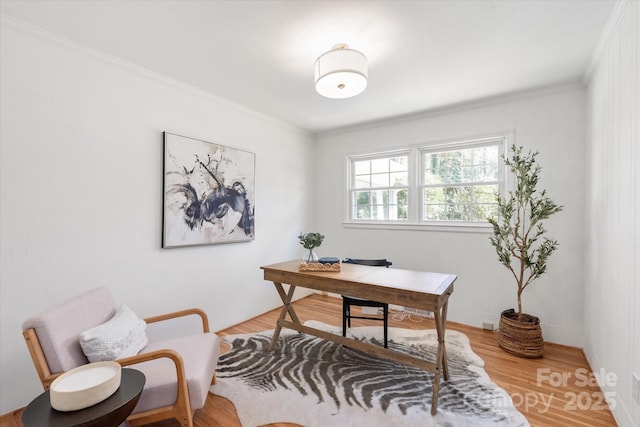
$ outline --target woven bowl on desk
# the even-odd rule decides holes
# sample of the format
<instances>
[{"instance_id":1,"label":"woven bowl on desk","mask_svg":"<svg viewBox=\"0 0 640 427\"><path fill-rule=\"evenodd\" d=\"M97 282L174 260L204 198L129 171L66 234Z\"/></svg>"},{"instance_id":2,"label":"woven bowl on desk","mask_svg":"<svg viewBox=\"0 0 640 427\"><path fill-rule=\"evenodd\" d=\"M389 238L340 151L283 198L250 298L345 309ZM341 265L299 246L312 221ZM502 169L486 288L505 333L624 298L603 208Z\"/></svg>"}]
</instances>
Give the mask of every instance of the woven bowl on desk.
<instances>
[{"instance_id":1,"label":"woven bowl on desk","mask_svg":"<svg viewBox=\"0 0 640 427\"><path fill-rule=\"evenodd\" d=\"M105 400L113 394L119 388L121 380L121 365L115 362L106 361L92 363L78 367L66 372L54 380L50 388L50 402L52 407L59 411L73 411L87 408Z\"/></svg>"},{"instance_id":2,"label":"woven bowl on desk","mask_svg":"<svg viewBox=\"0 0 640 427\"><path fill-rule=\"evenodd\" d=\"M341 263L330 263L310 262L304 263L306 262L300 262L298 266L298 270L302 272L302 271L315 272L341 272Z\"/></svg>"}]
</instances>

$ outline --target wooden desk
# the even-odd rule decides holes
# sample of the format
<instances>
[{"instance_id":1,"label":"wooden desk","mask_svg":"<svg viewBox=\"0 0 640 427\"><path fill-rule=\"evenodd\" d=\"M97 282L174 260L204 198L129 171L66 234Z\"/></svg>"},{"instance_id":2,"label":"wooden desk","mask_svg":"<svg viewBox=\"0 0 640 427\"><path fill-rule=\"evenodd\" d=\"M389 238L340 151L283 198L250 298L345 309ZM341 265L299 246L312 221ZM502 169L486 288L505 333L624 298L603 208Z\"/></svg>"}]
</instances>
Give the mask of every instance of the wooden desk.
<instances>
[{"instance_id":1,"label":"wooden desk","mask_svg":"<svg viewBox=\"0 0 640 427\"><path fill-rule=\"evenodd\" d=\"M372 354L378 355L423 369L434 372L433 392L431 411L432 415L436 414L441 373L447 381L449 377L444 340L448 300L453 291L453 284L458 276L446 274L423 272L391 268L387 269L353 264L341 264L341 272L298 272L298 261L289 261L260 267L264 270L264 279L273 283L283 302L283 306L271 342L270 349L275 348L282 326L329 340ZM358 341L302 325L297 316L291 303L296 287L301 287L362 298L430 311L434 314L438 340L436 361L428 361L378 346ZM283 284L290 285L289 290L285 291ZM286 320L287 313L292 321Z\"/></svg>"},{"instance_id":2,"label":"wooden desk","mask_svg":"<svg viewBox=\"0 0 640 427\"><path fill-rule=\"evenodd\" d=\"M123 368L121 372L121 384L114 394L105 400L87 408L76 411L64 412L58 411L52 408L50 402L50 390L45 391L35 399L26 407L21 416L21 422L26 427L68 427L77 426L114 427L122 424L134 409L142 392L146 380L143 373L135 369Z\"/></svg>"}]
</instances>

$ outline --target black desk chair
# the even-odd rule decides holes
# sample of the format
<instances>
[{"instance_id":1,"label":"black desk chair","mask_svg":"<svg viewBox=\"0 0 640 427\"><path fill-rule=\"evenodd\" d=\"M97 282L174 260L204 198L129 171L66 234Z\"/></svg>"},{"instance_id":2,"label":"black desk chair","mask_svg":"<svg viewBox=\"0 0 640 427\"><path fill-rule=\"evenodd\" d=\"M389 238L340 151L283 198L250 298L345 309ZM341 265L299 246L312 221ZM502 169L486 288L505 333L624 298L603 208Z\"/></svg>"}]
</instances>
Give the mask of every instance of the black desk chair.
<instances>
[{"instance_id":1,"label":"black desk chair","mask_svg":"<svg viewBox=\"0 0 640 427\"><path fill-rule=\"evenodd\" d=\"M387 348L388 334L388 303L379 302L348 296L342 295L343 301L343 337L346 337L346 328L351 326L351 319L363 319L383 321L384 333L384 347ZM377 317L357 316L351 314L351 306L368 307L375 307L383 309L383 318ZM372 266L389 267L393 263L386 259L358 259L346 258L341 262L346 263Z\"/></svg>"}]
</instances>

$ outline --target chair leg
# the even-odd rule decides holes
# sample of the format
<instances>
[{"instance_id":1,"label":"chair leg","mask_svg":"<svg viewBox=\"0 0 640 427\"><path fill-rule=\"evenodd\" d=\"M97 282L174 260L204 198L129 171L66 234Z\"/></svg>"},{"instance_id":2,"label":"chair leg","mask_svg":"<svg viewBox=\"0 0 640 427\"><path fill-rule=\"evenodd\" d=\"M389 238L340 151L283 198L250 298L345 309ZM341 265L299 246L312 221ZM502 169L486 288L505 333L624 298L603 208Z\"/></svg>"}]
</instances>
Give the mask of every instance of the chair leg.
<instances>
[{"instance_id":1,"label":"chair leg","mask_svg":"<svg viewBox=\"0 0 640 427\"><path fill-rule=\"evenodd\" d=\"M346 301L343 300L343 310L342 323L342 336L345 337L346 337L346 331L347 311L347 305Z\"/></svg>"},{"instance_id":2,"label":"chair leg","mask_svg":"<svg viewBox=\"0 0 640 427\"><path fill-rule=\"evenodd\" d=\"M384 348L388 348L388 307L384 307L383 310L384 310L383 317L383 324L384 332L383 330L384 336Z\"/></svg>"},{"instance_id":3,"label":"chair leg","mask_svg":"<svg viewBox=\"0 0 640 427\"><path fill-rule=\"evenodd\" d=\"M342 336L346 338L346 331L347 327L351 328L350 304L343 298L342 317ZM383 319L376 318L376 320L383 320L384 347L388 349L388 305L382 307L383 309Z\"/></svg>"}]
</instances>

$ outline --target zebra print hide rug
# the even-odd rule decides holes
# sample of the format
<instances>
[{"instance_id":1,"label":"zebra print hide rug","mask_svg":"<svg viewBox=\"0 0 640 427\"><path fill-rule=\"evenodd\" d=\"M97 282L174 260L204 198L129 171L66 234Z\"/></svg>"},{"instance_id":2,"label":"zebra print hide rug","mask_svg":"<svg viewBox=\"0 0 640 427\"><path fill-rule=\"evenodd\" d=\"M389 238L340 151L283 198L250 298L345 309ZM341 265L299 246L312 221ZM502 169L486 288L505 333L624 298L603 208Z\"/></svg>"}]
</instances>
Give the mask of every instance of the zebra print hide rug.
<instances>
[{"instance_id":1,"label":"zebra print hide rug","mask_svg":"<svg viewBox=\"0 0 640 427\"><path fill-rule=\"evenodd\" d=\"M273 330L255 334L223 336L221 340L231 345L231 350L220 358L217 370L217 383L211 387L211 392L229 399L234 403L243 427L255 427L277 422L291 422L307 427L398 427L529 426L528 422L513 406L508 394L491 382L483 368L484 362L471 350L468 339L464 334L452 330L446 331L446 339L450 379L441 383L437 414L433 417L430 413L433 374L404 364L368 354L328 341L283 328L277 347L271 352L267 350ZM414 331L400 328L389 328L389 348L435 361L437 343L435 330ZM357 339L382 345L382 327L370 326L350 328L350 335ZM307 325L339 334L342 329L311 320Z\"/></svg>"}]
</instances>

